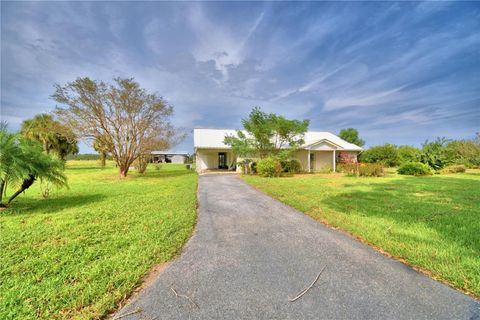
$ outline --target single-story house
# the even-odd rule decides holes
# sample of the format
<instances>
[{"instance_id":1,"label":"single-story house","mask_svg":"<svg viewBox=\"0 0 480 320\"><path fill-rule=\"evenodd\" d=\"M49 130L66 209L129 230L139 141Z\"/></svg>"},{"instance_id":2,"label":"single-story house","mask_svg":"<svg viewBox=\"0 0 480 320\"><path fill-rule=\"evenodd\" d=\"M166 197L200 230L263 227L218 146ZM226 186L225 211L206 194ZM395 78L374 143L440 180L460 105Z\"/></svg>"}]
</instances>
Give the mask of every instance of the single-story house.
<instances>
[{"instance_id":1,"label":"single-story house","mask_svg":"<svg viewBox=\"0 0 480 320\"><path fill-rule=\"evenodd\" d=\"M154 163L169 163L184 164L189 154L186 152L176 151L172 151L169 150L165 151L152 151L151 154L152 156L151 161Z\"/></svg>"},{"instance_id":2,"label":"single-story house","mask_svg":"<svg viewBox=\"0 0 480 320\"><path fill-rule=\"evenodd\" d=\"M329 168L334 171L340 158L347 158L355 162L357 158L357 154L363 150L361 147L350 143L329 132L325 132L307 131L304 137L305 143L293 154L293 158L298 160L301 166L302 171L309 172L313 172L323 170ZM230 135L236 135L236 130L226 129L206 129L200 128L194 130L194 149L196 161L196 170L199 172L204 172L208 170L233 170L240 159L232 152L231 148L223 143L225 136Z\"/></svg>"}]
</instances>

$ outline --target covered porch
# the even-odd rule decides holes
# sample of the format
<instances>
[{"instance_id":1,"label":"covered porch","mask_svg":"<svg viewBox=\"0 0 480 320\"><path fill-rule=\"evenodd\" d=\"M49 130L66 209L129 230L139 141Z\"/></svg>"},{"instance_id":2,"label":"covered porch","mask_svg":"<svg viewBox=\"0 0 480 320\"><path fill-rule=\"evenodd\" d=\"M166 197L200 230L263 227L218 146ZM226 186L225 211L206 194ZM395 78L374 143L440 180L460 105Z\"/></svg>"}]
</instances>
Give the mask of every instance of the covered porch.
<instances>
[{"instance_id":1,"label":"covered porch","mask_svg":"<svg viewBox=\"0 0 480 320\"><path fill-rule=\"evenodd\" d=\"M322 140L306 146L302 149L296 152L295 157L300 163L303 171L308 172L314 172L326 170L331 170L336 173L336 161L338 153L339 146L330 141L326 140Z\"/></svg>"},{"instance_id":2,"label":"covered porch","mask_svg":"<svg viewBox=\"0 0 480 320\"><path fill-rule=\"evenodd\" d=\"M237 161L236 157L232 151L227 149L196 149L196 168L198 172L213 172L230 171L235 170Z\"/></svg>"}]
</instances>

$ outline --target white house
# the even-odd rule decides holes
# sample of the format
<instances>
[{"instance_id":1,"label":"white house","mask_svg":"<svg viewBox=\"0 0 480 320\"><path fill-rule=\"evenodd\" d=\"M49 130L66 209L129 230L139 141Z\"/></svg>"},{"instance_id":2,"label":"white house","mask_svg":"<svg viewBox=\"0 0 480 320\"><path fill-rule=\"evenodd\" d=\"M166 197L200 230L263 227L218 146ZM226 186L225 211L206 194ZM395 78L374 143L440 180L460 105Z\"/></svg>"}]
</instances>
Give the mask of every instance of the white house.
<instances>
[{"instance_id":1,"label":"white house","mask_svg":"<svg viewBox=\"0 0 480 320\"><path fill-rule=\"evenodd\" d=\"M184 164L188 156L188 152L182 152L172 151L166 150L168 151L153 151L151 152L152 158L152 162L157 163L171 163Z\"/></svg>"},{"instance_id":2,"label":"white house","mask_svg":"<svg viewBox=\"0 0 480 320\"><path fill-rule=\"evenodd\" d=\"M299 161L302 171L311 172L329 168L335 171L338 159L342 153L356 161L357 154L363 150L361 147L350 143L329 132L320 132L310 131L305 134L304 138L305 144L300 147L292 157ZM196 170L199 172L204 172L208 170L226 170L235 168L238 158L232 151L231 148L223 143L224 139L226 135L236 135L236 130L226 129L194 129L194 149L196 157Z\"/></svg>"}]
</instances>

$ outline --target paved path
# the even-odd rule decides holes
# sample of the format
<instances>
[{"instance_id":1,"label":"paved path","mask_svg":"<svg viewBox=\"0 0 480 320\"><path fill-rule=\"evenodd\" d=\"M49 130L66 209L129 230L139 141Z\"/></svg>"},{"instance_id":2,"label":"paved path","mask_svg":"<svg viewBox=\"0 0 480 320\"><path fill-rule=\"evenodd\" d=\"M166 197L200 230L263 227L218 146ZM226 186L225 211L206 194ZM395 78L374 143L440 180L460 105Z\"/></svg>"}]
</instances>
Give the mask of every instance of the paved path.
<instances>
[{"instance_id":1,"label":"paved path","mask_svg":"<svg viewBox=\"0 0 480 320\"><path fill-rule=\"evenodd\" d=\"M142 310L123 319L250 319L480 319L480 302L428 278L406 266L383 255L343 234L330 229L287 206L253 189L234 175L203 175L199 181L199 215L195 233L182 254L158 278L153 284L144 290L128 305L118 312L117 316L138 310ZM325 264L326 268L315 286L301 298L293 303L288 300L311 283ZM176 297L171 288L191 298L198 307L184 297Z\"/></svg>"}]
</instances>

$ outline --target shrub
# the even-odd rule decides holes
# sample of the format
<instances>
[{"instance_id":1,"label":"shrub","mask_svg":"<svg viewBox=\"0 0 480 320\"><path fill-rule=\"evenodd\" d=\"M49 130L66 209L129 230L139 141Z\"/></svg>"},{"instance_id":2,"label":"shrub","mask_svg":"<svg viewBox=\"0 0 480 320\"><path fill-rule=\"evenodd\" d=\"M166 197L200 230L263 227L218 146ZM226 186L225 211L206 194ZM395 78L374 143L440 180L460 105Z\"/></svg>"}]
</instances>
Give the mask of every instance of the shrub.
<instances>
[{"instance_id":1,"label":"shrub","mask_svg":"<svg viewBox=\"0 0 480 320\"><path fill-rule=\"evenodd\" d=\"M384 172L383 167L381 164L376 164L362 163L358 166L359 170L359 174L360 176L373 177L377 177L384 176Z\"/></svg>"},{"instance_id":2,"label":"shrub","mask_svg":"<svg viewBox=\"0 0 480 320\"><path fill-rule=\"evenodd\" d=\"M267 158L263 159L262 159L257 162L257 170L259 175L265 177L276 177L280 176L282 171L282 167L280 161L274 158L270 157Z\"/></svg>"},{"instance_id":3,"label":"shrub","mask_svg":"<svg viewBox=\"0 0 480 320\"><path fill-rule=\"evenodd\" d=\"M351 163L347 164L342 164L337 167L340 171L346 173L347 176L356 176L375 177L379 177L384 176L384 172L383 165L379 164L363 163Z\"/></svg>"},{"instance_id":4,"label":"shrub","mask_svg":"<svg viewBox=\"0 0 480 320\"><path fill-rule=\"evenodd\" d=\"M415 176L428 175L432 174L431 168L427 165L423 163L417 162L410 162L402 165L398 168L397 172L402 175L413 175Z\"/></svg>"},{"instance_id":5,"label":"shrub","mask_svg":"<svg viewBox=\"0 0 480 320\"><path fill-rule=\"evenodd\" d=\"M238 160L237 165L241 170L244 174L248 174L256 172L256 169L254 172L252 169L252 163L254 163L254 161L252 159L246 158L239 161ZM254 170L256 166L253 166Z\"/></svg>"},{"instance_id":6,"label":"shrub","mask_svg":"<svg viewBox=\"0 0 480 320\"><path fill-rule=\"evenodd\" d=\"M396 146L391 144L384 144L386 145L372 147L360 154L360 161L368 163L377 163L382 164L390 167L399 165L399 158L398 151Z\"/></svg>"},{"instance_id":7,"label":"shrub","mask_svg":"<svg viewBox=\"0 0 480 320\"><path fill-rule=\"evenodd\" d=\"M295 159L289 159L291 160L287 160L281 161L281 164L283 172L294 173L299 173L301 170L301 166L299 161Z\"/></svg>"},{"instance_id":8,"label":"shrub","mask_svg":"<svg viewBox=\"0 0 480 320\"><path fill-rule=\"evenodd\" d=\"M333 171L333 169L327 166L326 167L322 167L321 169L316 172L324 174L332 173Z\"/></svg>"},{"instance_id":9,"label":"shrub","mask_svg":"<svg viewBox=\"0 0 480 320\"><path fill-rule=\"evenodd\" d=\"M341 164L337 166L337 172L343 172L348 176L357 176L359 172L359 163L344 163L346 164Z\"/></svg>"},{"instance_id":10,"label":"shrub","mask_svg":"<svg viewBox=\"0 0 480 320\"><path fill-rule=\"evenodd\" d=\"M441 170L441 173L461 173L466 172L466 167L463 165L450 165Z\"/></svg>"}]
</instances>

